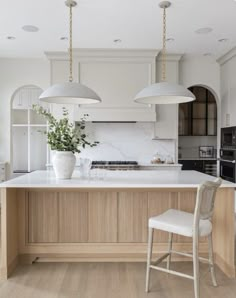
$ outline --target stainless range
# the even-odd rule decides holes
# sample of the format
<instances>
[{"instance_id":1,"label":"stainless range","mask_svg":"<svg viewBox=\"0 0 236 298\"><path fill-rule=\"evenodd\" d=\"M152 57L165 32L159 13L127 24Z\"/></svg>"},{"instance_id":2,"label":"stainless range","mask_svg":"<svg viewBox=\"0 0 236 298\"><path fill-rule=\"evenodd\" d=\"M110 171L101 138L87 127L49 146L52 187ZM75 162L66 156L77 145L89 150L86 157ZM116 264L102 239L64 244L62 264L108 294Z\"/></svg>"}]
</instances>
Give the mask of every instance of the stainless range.
<instances>
[{"instance_id":1,"label":"stainless range","mask_svg":"<svg viewBox=\"0 0 236 298\"><path fill-rule=\"evenodd\" d=\"M134 161L93 161L92 164L92 169L99 169L116 170L138 170L139 168L138 162Z\"/></svg>"}]
</instances>

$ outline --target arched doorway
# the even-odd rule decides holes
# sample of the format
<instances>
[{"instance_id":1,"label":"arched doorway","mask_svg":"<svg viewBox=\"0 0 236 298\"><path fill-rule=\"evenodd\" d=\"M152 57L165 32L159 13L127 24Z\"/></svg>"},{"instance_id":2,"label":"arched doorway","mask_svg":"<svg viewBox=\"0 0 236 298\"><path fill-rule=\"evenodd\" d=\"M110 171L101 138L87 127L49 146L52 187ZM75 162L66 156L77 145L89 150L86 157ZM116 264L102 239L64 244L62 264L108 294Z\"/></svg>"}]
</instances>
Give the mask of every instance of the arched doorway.
<instances>
[{"instance_id":1,"label":"arched doorway","mask_svg":"<svg viewBox=\"0 0 236 298\"><path fill-rule=\"evenodd\" d=\"M179 107L179 157L179 162L183 164L183 170L195 170L213 175L217 175L217 103L216 99L212 91L208 88L204 86L200 86L196 85L188 89L196 96L196 100L193 102L180 104Z\"/></svg>"},{"instance_id":2,"label":"arched doorway","mask_svg":"<svg viewBox=\"0 0 236 298\"><path fill-rule=\"evenodd\" d=\"M46 138L43 132L47 127L46 121L40 116L35 113L32 109L32 104L39 104L39 96L42 92L42 89L33 85L28 85L18 88L13 94L11 102L11 170L14 176L18 175L22 173L29 172L39 169L46 169L47 148L46 143Z\"/></svg>"}]
</instances>

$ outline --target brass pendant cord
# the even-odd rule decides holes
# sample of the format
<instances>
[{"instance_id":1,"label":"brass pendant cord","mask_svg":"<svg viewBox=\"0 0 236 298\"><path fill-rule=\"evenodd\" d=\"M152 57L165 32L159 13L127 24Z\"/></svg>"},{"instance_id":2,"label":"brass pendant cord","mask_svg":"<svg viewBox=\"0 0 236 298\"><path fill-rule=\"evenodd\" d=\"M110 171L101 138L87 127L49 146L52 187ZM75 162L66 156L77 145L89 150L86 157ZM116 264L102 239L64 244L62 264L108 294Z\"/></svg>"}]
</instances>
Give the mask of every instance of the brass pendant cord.
<instances>
[{"instance_id":1,"label":"brass pendant cord","mask_svg":"<svg viewBox=\"0 0 236 298\"><path fill-rule=\"evenodd\" d=\"M166 81L166 7L164 7L163 10L163 40L162 57L162 81Z\"/></svg>"},{"instance_id":2,"label":"brass pendant cord","mask_svg":"<svg viewBox=\"0 0 236 298\"><path fill-rule=\"evenodd\" d=\"M70 69L69 82L73 82L73 68L72 53L72 3L69 7L70 15L69 17L70 21L70 32L69 51L70 65Z\"/></svg>"}]
</instances>

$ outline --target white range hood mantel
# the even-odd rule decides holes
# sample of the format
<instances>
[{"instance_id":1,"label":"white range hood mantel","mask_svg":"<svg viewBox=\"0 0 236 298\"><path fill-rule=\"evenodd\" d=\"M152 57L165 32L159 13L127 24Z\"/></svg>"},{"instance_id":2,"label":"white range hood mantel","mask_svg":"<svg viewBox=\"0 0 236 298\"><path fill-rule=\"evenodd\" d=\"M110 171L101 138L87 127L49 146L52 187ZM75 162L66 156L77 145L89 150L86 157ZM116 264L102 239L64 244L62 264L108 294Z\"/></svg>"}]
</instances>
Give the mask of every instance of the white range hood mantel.
<instances>
[{"instance_id":1,"label":"white range hood mantel","mask_svg":"<svg viewBox=\"0 0 236 298\"><path fill-rule=\"evenodd\" d=\"M145 122L156 122L156 109L154 105L147 105L135 103L134 98L137 93L145 87L156 82L156 61L159 51L151 49L151 50L146 49L142 50L131 49L127 50L123 49L73 49L73 67L74 71L73 76L75 82L79 82L93 89L102 99L102 103L91 105L87 105L75 106L71 118L75 121L79 121L84 114L89 114L88 121L109 121L124 122L128 121ZM51 64L51 84L62 83L67 81L68 75L68 53L64 52L49 52L45 53ZM53 111L58 110L58 107L53 107Z\"/></svg>"}]
</instances>

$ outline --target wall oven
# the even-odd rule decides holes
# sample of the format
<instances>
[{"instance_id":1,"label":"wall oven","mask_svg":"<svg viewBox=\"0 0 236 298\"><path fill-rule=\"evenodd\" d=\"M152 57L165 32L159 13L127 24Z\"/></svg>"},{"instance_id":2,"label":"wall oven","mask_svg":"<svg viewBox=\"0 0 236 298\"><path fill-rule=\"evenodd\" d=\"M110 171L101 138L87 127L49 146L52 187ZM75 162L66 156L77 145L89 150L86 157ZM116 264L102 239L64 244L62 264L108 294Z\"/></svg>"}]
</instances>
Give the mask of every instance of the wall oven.
<instances>
[{"instance_id":1,"label":"wall oven","mask_svg":"<svg viewBox=\"0 0 236 298\"><path fill-rule=\"evenodd\" d=\"M226 127L221 129L221 148L227 148L236 149L236 127Z\"/></svg>"},{"instance_id":2,"label":"wall oven","mask_svg":"<svg viewBox=\"0 0 236 298\"><path fill-rule=\"evenodd\" d=\"M232 182L236 182L236 150L234 149L227 149L223 148L221 149L220 150L220 176L224 179Z\"/></svg>"},{"instance_id":3,"label":"wall oven","mask_svg":"<svg viewBox=\"0 0 236 298\"><path fill-rule=\"evenodd\" d=\"M221 178L226 179L224 180L230 181L234 183L236 182L236 168L235 161L228 161L224 160L223 162L221 159L220 164L220 174Z\"/></svg>"},{"instance_id":4,"label":"wall oven","mask_svg":"<svg viewBox=\"0 0 236 298\"><path fill-rule=\"evenodd\" d=\"M220 160L233 161L235 161L236 159L236 150L234 149L226 149L222 148L221 150L220 148Z\"/></svg>"}]
</instances>

